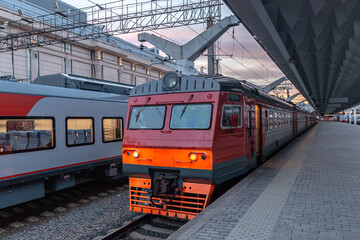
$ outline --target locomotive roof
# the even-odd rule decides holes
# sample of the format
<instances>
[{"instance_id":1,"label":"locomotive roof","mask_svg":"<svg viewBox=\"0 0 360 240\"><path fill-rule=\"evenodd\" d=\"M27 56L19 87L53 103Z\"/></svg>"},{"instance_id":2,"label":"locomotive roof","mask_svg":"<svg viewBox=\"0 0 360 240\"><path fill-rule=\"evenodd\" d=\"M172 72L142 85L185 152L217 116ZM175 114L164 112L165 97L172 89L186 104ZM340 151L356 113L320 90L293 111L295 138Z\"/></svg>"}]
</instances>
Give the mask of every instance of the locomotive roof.
<instances>
[{"instance_id":1,"label":"locomotive roof","mask_svg":"<svg viewBox=\"0 0 360 240\"><path fill-rule=\"evenodd\" d=\"M0 92L3 93L21 94L42 96L55 97L73 98L80 99L97 100L108 101L116 101L127 102L128 98L128 95L122 95L109 93L89 91L74 89L69 89L58 87L49 86L20 82L0 81Z\"/></svg>"},{"instance_id":2,"label":"locomotive roof","mask_svg":"<svg viewBox=\"0 0 360 240\"><path fill-rule=\"evenodd\" d=\"M143 96L147 95L168 94L172 93L195 92L224 91L238 93L242 93L251 97L271 103L272 105L299 111L304 113L304 111L297 108L294 104L286 102L271 95L260 91L242 81L229 77L221 76L195 75L197 76L192 76L181 76L180 86L179 90L167 91L163 90L162 85L163 78L158 80L151 81L135 87L130 91L130 96Z\"/></svg>"},{"instance_id":3,"label":"locomotive roof","mask_svg":"<svg viewBox=\"0 0 360 240\"><path fill-rule=\"evenodd\" d=\"M104 80L75 75L71 74L66 74L60 73L56 74L41 76L35 79L32 83L36 84L52 86L60 87L77 89L93 91L110 93L114 93L124 95L129 95L130 90L134 87L131 85L120 83Z\"/></svg>"}]
</instances>

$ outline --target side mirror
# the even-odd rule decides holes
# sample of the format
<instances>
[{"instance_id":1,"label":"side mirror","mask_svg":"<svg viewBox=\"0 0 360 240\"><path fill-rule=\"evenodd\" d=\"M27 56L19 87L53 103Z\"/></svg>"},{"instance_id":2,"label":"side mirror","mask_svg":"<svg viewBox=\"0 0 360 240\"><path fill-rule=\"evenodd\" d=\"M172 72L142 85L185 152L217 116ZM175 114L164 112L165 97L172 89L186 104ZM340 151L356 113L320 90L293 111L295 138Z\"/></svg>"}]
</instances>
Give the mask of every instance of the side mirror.
<instances>
[{"instance_id":1,"label":"side mirror","mask_svg":"<svg viewBox=\"0 0 360 240\"><path fill-rule=\"evenodd\" d=\"M238 125L239 120L239 116L237 114L233 114L232 116L231 123L232 128L233 127L237 127Z\"/></svg>"}]
</instances>

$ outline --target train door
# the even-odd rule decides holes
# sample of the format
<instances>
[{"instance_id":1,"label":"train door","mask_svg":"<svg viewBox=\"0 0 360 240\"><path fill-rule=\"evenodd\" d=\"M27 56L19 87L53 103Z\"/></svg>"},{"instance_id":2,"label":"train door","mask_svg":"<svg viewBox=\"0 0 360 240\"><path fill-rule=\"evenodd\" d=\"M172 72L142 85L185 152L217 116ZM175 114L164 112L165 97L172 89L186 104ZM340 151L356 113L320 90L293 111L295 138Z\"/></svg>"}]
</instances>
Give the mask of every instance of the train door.
<instances>
[{"instance_id":1,"label":"train door","mask_svg":"<svg viewBox=\"0 0 360 240\"><path fill-rule=\"evenodd\" d=\"M257 159L258 164L261 164L262 158L262 109L260 105L255 105L255 148Z\"/></svg>"},{"instance_id":2,"label":"train door","mask_svg":"<svg viewBox=\"0 0 360 240\"><path fill-rule=\"evenodd\" d=\"M297 135L297 113L293 113L292 117L293 131L293 140Z\"/></svg>"},{"instance_id":3,"label":"train door","mask_svg":"<svg viewBox=\"0 0 360 240\"><path fill-rule=\"evenodd\" d=\"M254 121L253 117L254 113L254 105L248 105L246 109L247 113L246 112L247 124L247 138L248 136L247 145L247 153L248 159L252 159L254 151Z\"/></svg>"}]
</instances>

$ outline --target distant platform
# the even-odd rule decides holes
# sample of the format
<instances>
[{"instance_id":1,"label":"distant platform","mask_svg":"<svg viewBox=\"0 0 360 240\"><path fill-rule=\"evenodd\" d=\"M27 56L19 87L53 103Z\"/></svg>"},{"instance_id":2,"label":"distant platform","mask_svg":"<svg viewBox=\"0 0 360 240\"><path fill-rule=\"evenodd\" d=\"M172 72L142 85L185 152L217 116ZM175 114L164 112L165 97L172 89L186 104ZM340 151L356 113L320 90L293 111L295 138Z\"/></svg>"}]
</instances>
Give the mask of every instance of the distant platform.
<instances>
[{"instance_id":1,"label":"distant platform","mask_svg":"<svg viewBox=\"0 0 360 240\"><path fill-rule=\"evenodd\" d=\"M268 161L241 181L212 204L205 210L174 233L167 239L301 239L360 239L360 127L344 123L334 122L321 122L303 134Z\"/></svg>"}]
</instances>

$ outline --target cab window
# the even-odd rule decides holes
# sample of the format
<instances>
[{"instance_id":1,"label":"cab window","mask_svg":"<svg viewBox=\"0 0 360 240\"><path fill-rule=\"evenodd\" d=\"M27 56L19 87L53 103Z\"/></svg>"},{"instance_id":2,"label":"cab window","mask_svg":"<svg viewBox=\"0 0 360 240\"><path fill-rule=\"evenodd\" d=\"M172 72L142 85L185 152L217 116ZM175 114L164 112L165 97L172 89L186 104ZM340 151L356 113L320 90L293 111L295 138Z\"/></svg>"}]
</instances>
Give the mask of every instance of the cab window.
<instances>
[{"instance_id":1,"label":"cab window","mask_svg":"<svg viewBox=\"0 0 360 240\"><path fill-rule=\"evenodd\" d=\"M129 129L135 130L138 129L163 129L164 125L166 109L166 106L162 105L158 105L156 106L137 106L132 108L131 111L129 122Z\"/></svg>"},{"instance_id":2,"label":"cab window","mask_svg":"<svg viewBox=\"0 0 360 240\"><path fill-rule=\"evenodd\" d=\"M170 123L170 129L209 129L211 124L212 104L206 103L204 104L184 104L174 105L172 108Z\"/></svg>"},{"instance_id":3,"label":"cab window","mask_svg":"<svg viewBox=\"0 0 360 240\"><path fill-rule=\"evenodd\" d=\"M235 115L238 117L237 127L241 127L242 125L242 107L237 105L224 105L222 115L221 123L221 127L225 129L227 128L231 128L232 126L232 116Z\"/></svg>"}]
</instances>

